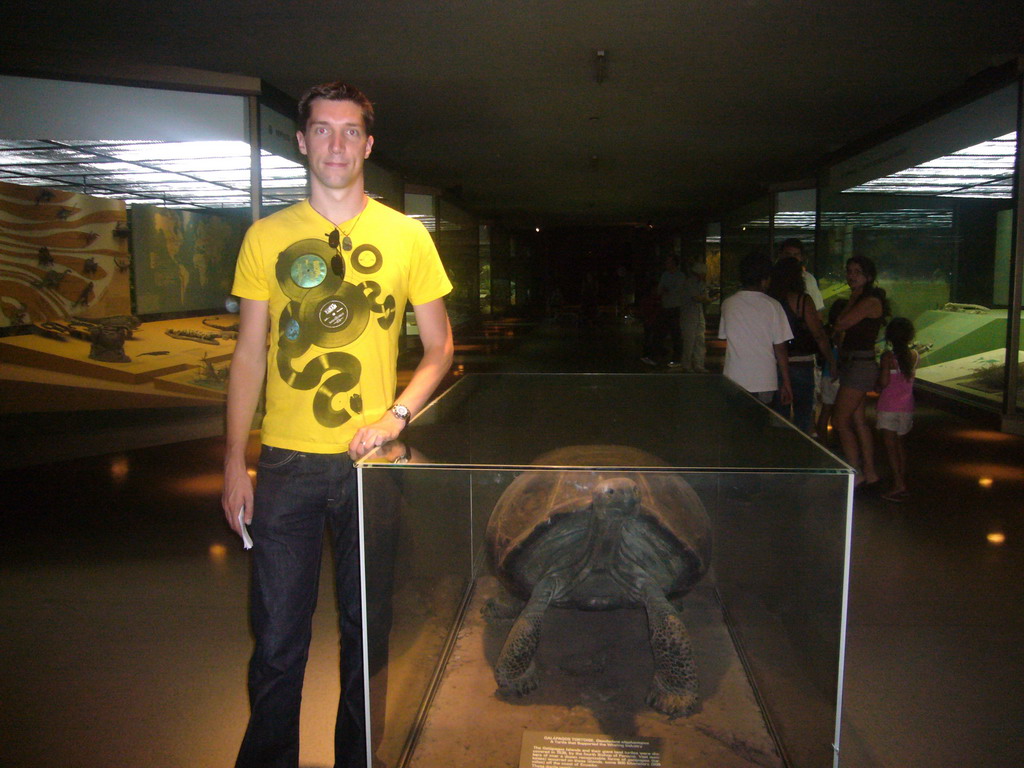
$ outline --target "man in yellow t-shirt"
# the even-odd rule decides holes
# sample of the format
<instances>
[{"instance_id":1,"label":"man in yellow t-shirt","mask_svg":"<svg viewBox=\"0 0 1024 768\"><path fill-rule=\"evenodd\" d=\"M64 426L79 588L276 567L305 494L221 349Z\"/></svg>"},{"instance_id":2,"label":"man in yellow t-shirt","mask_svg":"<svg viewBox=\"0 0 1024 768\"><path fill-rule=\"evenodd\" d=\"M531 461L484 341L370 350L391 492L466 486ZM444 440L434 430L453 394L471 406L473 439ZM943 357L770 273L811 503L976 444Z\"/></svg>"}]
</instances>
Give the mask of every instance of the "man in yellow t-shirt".
<instances>
[{"instance_id":1,"label":"man in yellow t-shirt","mask_svg":"<svg viewBox=\"0 0 1024 768\"><path fill-rule=\"evenodd\" d=\"M364 766L366 760L356 479L352 461L397 436L410 418L423 407L451 365L452 338L443 298L452 289L431 238L422 225L370 199L364 193L363 163L372 150L373 107L360 91L341 82L312 87L300 101L298 143L310 166L310 198L253 224L246 236L236 267L234 293L241 298L241 320L228 390L225 482L222 504L228 523L237 533L250 524L253 543L250 612L256 643L249 667L250 719L236 766L297 766L299 750L299 705L319 575L321 541L325 525L330 527L342 639L342 696L335 733L336 766ZM395 398L399 330L407 302L413 305L425 352L407 387ZM257 490L247 472L244 450L265 374L266 400Z\"/></svg>"}]
</instances>

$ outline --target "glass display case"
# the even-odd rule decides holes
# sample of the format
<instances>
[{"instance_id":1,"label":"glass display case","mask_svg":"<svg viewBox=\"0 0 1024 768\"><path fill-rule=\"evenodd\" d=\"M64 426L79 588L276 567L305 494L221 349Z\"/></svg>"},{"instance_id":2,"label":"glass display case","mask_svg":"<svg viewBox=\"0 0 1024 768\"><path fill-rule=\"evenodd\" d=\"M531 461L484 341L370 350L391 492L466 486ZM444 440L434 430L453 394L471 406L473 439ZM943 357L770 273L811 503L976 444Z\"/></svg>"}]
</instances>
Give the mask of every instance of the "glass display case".
<instances>
[{"instance_id":1,"label":"glass display case","mask_svg":"<svg viewBox=\"0 0 1024 768\"><path fill-rule=\"evenodd\" d=\"M1013 82L926 123L906 131L829 169L822 193L817 274L826 304L849 295L844 276L845 261L854 254L871 258L878 268L878 284L886 290L893 314L913 321L920 360L916 381L928 389L993 410L1008 402L1008 413L1013 411L1014 397L1006 395L1007 367L1020 366L1018 349L1008 348L1009 331L1019 329L1020 314L1010 297L1014 216L1013 182L1017 156L1018 86ZM1017 389L1016 408L1024 404L1024 389Z\"/></svg>"},{"instance_id":2,"label":"glass display case","mask_svg":"<svg viewBox=\"0 0 1024 768\"><path fill-rule=\"evenodd\" d=\"M699 754L706 765L837 765L853 470L725 378L712 376L497 374L467 376L418 416L397 441L359 463L365 599L368 717L374 766L532 766L528 752L543 738L587 736L652 745L663 765L683 765ZM663 698L649 697L686 656L687 632L696 672L698 702L692 713L682 714ZM509 671L529 664L536 689L517 694ZM663 635L670 624L678 642L667 651ZM516 644L541 632L534 652ZM562 606L570 593L589 610ZM530 603L521 615L509 589ZM498 692L495 669L507 684Z\"/></svg>"}]
</instances>

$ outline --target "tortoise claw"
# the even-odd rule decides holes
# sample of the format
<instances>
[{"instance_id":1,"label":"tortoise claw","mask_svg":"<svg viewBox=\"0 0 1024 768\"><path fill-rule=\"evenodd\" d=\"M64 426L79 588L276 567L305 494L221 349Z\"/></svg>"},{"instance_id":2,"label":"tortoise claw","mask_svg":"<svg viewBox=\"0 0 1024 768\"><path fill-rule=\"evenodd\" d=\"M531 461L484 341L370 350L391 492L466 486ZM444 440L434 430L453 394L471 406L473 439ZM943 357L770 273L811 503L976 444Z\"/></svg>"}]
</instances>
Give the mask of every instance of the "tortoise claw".
<instances>
[{"instance_id":1,"label":"tortoise claw","mask_svg":"<svg viewBox=\"0 0 1024 768\"><path fill-rule=\"evenodd\" d=\"M647 694L646 703L653 709L672 718L690 715L698 709L699 699L695 693L671 693L660 690L655 687Z\"/></svg>"},{"instance_id":2,"label":"tortoise claw","mask_svg":"<svg viewBox=\"0 0 1024 768\"><path fill-rule=\"evenodd\" d=\"M515 678L509 678L500 671L496 671L496 677L499 688L499 693L508 696L523 696L529 694L538 687L538 683L535 666L532 662L525 672L521 675Z\"/></svg>"}]
</instances>

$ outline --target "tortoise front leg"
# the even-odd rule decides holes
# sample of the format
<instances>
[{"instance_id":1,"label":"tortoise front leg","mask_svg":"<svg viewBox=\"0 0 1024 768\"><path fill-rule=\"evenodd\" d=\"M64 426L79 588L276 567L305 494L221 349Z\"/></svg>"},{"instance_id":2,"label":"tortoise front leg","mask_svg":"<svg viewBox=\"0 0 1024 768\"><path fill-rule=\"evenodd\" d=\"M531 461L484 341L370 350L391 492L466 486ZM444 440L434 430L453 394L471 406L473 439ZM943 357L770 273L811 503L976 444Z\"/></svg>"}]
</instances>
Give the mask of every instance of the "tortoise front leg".
<instances>
[{"instance_id":1,"label":"tortoise front leg","mask_svg":"<svg viewBox=\"0 0 1024 768\"><path fill-rule=\"evenodd\" d=\"M537 686L535 666L533 660L539 642L543 615L556 591L557 581L556 577L548 576L538 582L525 606L507 636L499 656L495 669L495 677L501 693L507 694L524 695L534 690Z\"/></svg>"},{"instance_id":2,"label":"tortoise front leg","mask_svg":"<svg viewBox=\"0 0 1024 768\"><path fill-rule=\"evenodd\" d=\"M671 717L691 714L697 707L699 702L698 681L693 653L688 633L678 613L655 584L648 582L642 586L644 602L648 617L649 631L655 666L654 680L646 701L652 708Z\"/></svg>"}]
</instances>

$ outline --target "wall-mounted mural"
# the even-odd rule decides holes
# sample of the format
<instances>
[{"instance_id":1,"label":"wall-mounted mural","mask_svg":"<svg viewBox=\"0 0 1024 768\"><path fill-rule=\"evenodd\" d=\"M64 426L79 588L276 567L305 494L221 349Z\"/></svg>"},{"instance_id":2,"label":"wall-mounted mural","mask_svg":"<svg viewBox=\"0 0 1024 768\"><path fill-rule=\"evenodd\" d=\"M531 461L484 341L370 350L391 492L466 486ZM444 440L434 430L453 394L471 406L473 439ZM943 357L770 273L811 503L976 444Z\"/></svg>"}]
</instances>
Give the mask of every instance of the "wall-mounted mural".
<instances>
[{"instance_id":1,"label":"wall-mounted mural","mask_svg":"<svg viewBox=\"0 0 1024 768\"><path fill-rule=\"evenodd\" d=\"M230 294L237 255L244 233L250 222L247 209L236 212L219 212L169 209L146 205L134 205L131 211L132 249L134 257L134 279L136 311L139 315L198 310L223 311L225 300Z\"/></svg>"},{"instance_id":2,"label":"wall-mounted mural","mask_svg":"<svg viewBox=\"0 0 1024 768\"><path fill-rule=\"evenodd\" d=\"M95 197L63 190L0 183L0 327L21 326L74 316L96 318L130 313L128 235L125 204L121 201Z\"/></svg>"}]
</instances>

